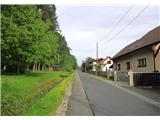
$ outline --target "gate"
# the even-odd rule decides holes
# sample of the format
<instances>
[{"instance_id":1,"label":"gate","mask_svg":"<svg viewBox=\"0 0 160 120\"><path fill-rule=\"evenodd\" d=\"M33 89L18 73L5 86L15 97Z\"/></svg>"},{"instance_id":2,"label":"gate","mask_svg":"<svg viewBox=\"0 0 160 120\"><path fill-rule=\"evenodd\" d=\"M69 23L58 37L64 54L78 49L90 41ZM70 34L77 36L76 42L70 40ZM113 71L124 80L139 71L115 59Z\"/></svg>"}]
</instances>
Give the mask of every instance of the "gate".
<instances>
[{"instance_id":1,"label":"gate","mask_svg":"<svg viewBox=\"0 0 160 120\"><path fill-rule=\"evenodd\" d=\"M117 72L117 81L129 83L129 79L128 72Z\"/></svg>"},{"instance_id":2,"label":"gate","mask_svg":"<svg viewBox=\"0 0 160 120\"><path fill-rule=\"evenodd\" d=\"M135 73L133 74L134 86L160 86L160 73Z\"/></svg>"}]
</instances>

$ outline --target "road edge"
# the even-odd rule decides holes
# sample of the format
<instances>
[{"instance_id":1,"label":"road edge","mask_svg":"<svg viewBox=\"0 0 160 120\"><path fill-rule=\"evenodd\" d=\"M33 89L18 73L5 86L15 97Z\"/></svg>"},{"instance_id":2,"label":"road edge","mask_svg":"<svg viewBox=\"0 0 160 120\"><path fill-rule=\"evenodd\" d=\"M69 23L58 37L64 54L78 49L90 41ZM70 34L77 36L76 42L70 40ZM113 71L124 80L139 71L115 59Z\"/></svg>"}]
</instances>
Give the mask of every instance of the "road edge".
<instances>
[{"instance_id":1,"label":"road edge","mask_svg":"<svg viewBox=\"0 0 160 120\"><path fill-rule=\"evenodd\" d=\"M66 116L93 116L92 110L91 108L85 92L82 81L81 80L79 74L79 72L77 71L75 80L73 84L72 85L72 94L69 100L68 108L66 112Z\"/></svg>"},{"instance_id":2,"label":"road edge","mask_svg":"<svg viewBox=\"0 0 160 120\"><path fill-rule=\"evenodd\" d=\"M70 97L72 94L72 86L73 82L72 81L68 87L67 91L66 91L61 103L58 107L56 111L55 117L56 116L66 116L66 114L67 110Z\"/></svg>"},{"instance_id":3,"label":"road edge","mask_svg":"<svg viewBox=\"0 0 160 120\"><path fill-rule=\"evenodd\" d=\"M95 115L93 108L91 106L90 102L88 101L90 101L88 96L84 88L83 82L82 81L80 77L78 71L77 73L81 82L82 88L84 91L86 98L88 102L88 104L93 115L94 117Z\"/></svg>"}]
</instances>

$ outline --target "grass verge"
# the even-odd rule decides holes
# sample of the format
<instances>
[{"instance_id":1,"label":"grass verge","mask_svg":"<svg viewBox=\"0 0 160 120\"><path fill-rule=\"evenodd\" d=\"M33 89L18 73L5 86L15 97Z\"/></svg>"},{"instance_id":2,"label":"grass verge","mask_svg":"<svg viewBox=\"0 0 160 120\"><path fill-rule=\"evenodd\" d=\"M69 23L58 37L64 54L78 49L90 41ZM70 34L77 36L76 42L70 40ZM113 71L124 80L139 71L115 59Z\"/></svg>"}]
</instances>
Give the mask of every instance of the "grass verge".
<instances>
[{"instance_id":1,"label":"grass verge","mask_svg":"<svg viewBox=\"0 0 160 120\"><path fill-rule=\"evenodd\" d=\"M2 75L1 78L1 115L27 115L24 113L27 113L28 109L32 108L32 105L37 102L42 100L49 92L53 90L53 88L60 85L66 77L70 75L71 74L65 71L58 71L56 72L39 72L22 75ZM32 112L30 112L29 111L30 115L32 115Z\"/></svg>"},{"instance_id":2,"label":"grass verge","mask_svg":"<svg viewBox=\"0 0 160 120\"><path fill-rule=\"evenodd\" d=\"M76 74L75 70L73 73L57 86L47 93L46 96L41 99L37 102L33 103L31 107L27 109L25 113L22 115L34 115L38 116L49 115L54 115L58 106L60 105L66 91L69 85L71 84L75 77L75 72Z\"/></svg>"}]
</instances>

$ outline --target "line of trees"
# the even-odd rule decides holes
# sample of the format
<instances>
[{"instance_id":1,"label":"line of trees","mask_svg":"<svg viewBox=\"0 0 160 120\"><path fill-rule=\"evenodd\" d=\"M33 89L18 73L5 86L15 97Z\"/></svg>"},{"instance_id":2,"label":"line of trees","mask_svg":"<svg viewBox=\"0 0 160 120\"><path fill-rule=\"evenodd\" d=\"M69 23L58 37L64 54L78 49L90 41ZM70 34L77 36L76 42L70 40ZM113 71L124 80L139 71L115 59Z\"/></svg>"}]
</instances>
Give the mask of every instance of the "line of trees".
<instances>
[{"instance_id":1,"label":"line of trees","mask_svg":"<svg viewBox=\"0 0 160 120\"><path fill-rule=\"evenodd\" d=\"M64 36L61 34L58 23L56 13L56 9L55 5L2 5L1 8L1 68L2 72L17 73L17 74L22 73L30 69L34 71L42 70L50 66L55 64L59 64L63 68L69 70L75 69L77 66L76 58L70 53L70 49L68 46Z\"/></svg>"},{"instance_id":2,"label":"line of trees","mask_svg":"<svg viewBox=\"0 0 160 120\"><path fill-rule=\"evenodd\" d=\"M88 72L93 69L93 62L96 60L94 58L88 57L82 62L81 67L81 71L84 72Z\"/></svg>"}]
</instances>

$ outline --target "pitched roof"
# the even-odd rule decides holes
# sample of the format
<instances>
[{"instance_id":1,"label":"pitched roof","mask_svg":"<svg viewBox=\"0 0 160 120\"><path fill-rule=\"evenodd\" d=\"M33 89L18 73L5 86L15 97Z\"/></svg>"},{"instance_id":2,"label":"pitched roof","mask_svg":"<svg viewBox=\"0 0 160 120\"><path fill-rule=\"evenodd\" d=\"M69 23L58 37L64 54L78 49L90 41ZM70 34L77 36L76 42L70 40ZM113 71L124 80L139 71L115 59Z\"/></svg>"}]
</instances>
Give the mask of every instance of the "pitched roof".
<instances>
[{"instance_id":1,"label":"pitched roof","mask_svg":"<svg viewBox=\"0 0 160 120\"><path fill-rule=\"evenodd\" d=\"M157 27L150 31L141 38L130 44L124 48L114 56L113 55L113 59L114 59L123 55L127 54L131 52L147 46L152 44L160 42L160 26Z\"/></svg>"},{"instance_id":2,"label":"pitched roof","mask_svg":"<svg viewBox=\"0 0 160 120\"><path fill-rule=\"evenodd\" d=\"M100 62L104 63L108 58L112 58L110 56L106 56L106 58L105 58L101 61Z\"/></svg>"}]
</instances>

